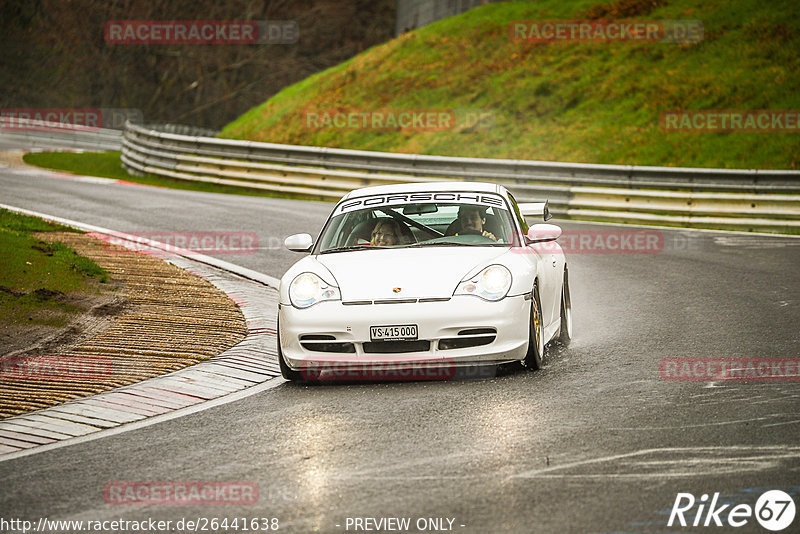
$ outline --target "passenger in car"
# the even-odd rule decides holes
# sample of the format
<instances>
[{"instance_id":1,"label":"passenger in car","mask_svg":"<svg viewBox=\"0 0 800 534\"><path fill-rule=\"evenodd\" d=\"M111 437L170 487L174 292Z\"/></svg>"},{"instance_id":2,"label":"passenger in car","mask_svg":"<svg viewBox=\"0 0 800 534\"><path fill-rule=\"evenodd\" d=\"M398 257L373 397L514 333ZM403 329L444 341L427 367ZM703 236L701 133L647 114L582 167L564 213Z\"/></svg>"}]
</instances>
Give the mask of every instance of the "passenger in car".
<instances>
[{"instance_id":1,"label":"passenger in car","mask_svg":"<svg viewBox=\"0 0 800 534\"><path fill-rule=\"evenodd\" d=\"M405 244L405 240L398 222L393 219L386 218L378 221L372 231L370 244L374 246L389 246Z\"/></svg>"}]
</instances>

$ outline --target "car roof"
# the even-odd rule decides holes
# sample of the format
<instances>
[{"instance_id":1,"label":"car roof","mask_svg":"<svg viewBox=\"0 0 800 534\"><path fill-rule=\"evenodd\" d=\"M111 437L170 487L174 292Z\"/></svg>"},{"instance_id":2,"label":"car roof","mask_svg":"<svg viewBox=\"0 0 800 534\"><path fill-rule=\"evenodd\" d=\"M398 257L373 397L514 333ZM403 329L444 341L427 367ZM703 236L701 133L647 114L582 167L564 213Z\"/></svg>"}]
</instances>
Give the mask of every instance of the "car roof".
<instances>
[{"instance_id":1,"label":"car roof","mask_svg":"<svg viewBox=\"0 0 800 534\"><path fill-rule=\"evenodd\" d=\"M341 200L345 200L358 197L385 194L419 192L434 192L445 191L449 192L453 191L458 192L482 192L504 194L506 189L498 184L483 182L445 181L440 182L408 183L374 186L366 187L354 190L346 194Z\"/></svg>"}]
</instances>

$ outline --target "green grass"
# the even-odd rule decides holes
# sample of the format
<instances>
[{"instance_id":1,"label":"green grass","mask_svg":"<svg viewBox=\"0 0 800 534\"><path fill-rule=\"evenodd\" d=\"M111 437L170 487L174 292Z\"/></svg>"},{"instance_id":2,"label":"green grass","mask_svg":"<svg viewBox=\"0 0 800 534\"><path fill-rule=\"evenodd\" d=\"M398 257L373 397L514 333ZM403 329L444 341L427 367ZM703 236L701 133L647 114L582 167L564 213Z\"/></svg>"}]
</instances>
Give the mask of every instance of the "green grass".
<instances>
[{"instance_id":1,"label":"green grass","mask_svg":"<svg viewBox=\"0 0 800 534\"><path fill-rule=\"evenodd\" d=\"M139 176L131 175L121 165L121 151L108 151L106 152L85 152L81 153L65 152L38 152L24 154L23 159L26 163L49 169L67 172L78 175L94 176L120 180L146 185L176 189L215 193L232 194L278 198L306 198L297 195L274 193L257 190L210 183L176 179L152 175Z\"/></svg>"},{"instance_id":2,"label":"green grass","mask_svg":"<svg viewBox=\"0 0 800 534\"><path fill-rule=\"evenodd\" d=\"M32 232L44 232L51 231L74 232L79 233L79 231L70 227L46 221L39 218L15 213L5 209L0 208L0 230L18 234L28 234Z\"/></svg>"},{"instance_id":3,"label":"green grass","mask_svg":"<svg viewBox=\"0 0 800 534\"><path fill-rule=\"evenodd\" d=\"M33 232L64 231L75 231L69 228L32 217L0 209L0 255L3 259L0 269L0 324L14 324L27 323L63 326L72 313L79 311L78 307L65 301L63 295L75 292L96 292L96 282L104 283L108 281L108 273L94 262L75 253L71 248L59 243L50 243L34 237Z\"/></svg>"},{"instance_id":4,"label":"green grass","mask_svg":"<svg viewBox=\"0 0 800 534\"><path fill-rule=\"evenodd\" d=\"M337 66L292 85L223 128L220 137L281 143L411 153L596 163L732 168L797 169L800 165L800 133L699 133L662 131L658 121L664 111L680 109L800 109L800 21L795 0L777 0L766 6L759 0L619 0L615 2L540 0L491 4L437 22L373 48ZM595 14L632 19L699 19L704 23L705 39L697 44L638 43L514 42L509 38L509 23L522 20L585 19ZM463 128L423 132L308 127L306 112L332 110L362 111L432 109L482 109L494 113L494 126L487 130Z\"/></svg>"},{"instance_id":5,"label":"green grass","mask_svg":"<svg viewBox=\"0 0 800 534\"><path fill-rule=\"evenodd\" d=\"M121 165L121 151L109 151L107 152L87 152L83 153L67 152L35 152L24 154L23 159L26 163L50 169L64 171L79 175L92 176L131 181L132 178Z\"/></svg>"}]
</instances>

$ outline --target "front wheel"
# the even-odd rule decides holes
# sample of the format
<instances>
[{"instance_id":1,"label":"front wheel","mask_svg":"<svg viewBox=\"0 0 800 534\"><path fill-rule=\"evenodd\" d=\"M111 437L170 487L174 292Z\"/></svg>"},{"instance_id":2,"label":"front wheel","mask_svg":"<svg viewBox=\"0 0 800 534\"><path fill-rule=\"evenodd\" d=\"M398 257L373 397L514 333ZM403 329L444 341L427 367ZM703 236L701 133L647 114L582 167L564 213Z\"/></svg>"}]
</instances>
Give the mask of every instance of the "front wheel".
<instances>
[{"instance_id":1,"label":"front wheel","mask_svg":"<svg viewBox=\"0 0 800 534\"><path fill-rule=\"evenodd\" d=\"M523 361L523 365L530 370L537 370L542 367L544 351L544 338L540 300L539 295L538 284L536 284L533 291L532 298L529 327L529 341L527 353Z\"/></svg>"},{"instance_id":2,"label":"front wheel","mask_svg":"<svg viewBox=\"0 0 800 534\"><path fill-rule=\"evenodd\" d=\"M569 285L568 272L565 268L564 274L563 287L562 285L560 324L558 340L559 343L564 346L568 346L573 336L573 327L571 303L571 299Z\"/></svg>"}]
</instances>

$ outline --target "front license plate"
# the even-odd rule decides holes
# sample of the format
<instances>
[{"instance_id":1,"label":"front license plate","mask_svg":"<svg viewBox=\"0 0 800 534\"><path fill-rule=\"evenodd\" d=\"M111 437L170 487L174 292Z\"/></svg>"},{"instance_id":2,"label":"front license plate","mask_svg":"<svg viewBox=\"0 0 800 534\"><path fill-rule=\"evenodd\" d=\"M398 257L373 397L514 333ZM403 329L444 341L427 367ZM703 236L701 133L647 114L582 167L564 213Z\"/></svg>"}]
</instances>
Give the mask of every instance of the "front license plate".
<instances>
[{"instance_id":1,"label":"front license plate","mask_svg":"<svg viewBox=\"0 0 800 534\"><path fill-rule=\"evenodd\" d=\"M418 340L418 326L414 324L412 325L401 325L371 326L370 329L370 337L372 341L391 340Z\"/></svg>"}]
</instances>

